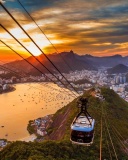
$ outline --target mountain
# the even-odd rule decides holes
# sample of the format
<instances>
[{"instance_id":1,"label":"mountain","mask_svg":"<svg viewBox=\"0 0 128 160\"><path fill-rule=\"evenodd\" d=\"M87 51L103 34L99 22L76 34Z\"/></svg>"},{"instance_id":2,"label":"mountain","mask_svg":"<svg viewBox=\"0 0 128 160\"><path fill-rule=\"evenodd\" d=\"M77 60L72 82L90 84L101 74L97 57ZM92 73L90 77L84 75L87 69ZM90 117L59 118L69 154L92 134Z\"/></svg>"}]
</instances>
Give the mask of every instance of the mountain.
<instances>
[{"instance_id":1,"label":"mountain","mask_svg":"<svg viewBox=\"0 0 128 160\"><path fill-rule=\"evenodd\" d=\"M88 147L84 146L80 146L71 144L70 139L70 126L74 118L78 114L79 110L77 106L77 99L70 103L66 106L56 112L53 117L53 122L48 130L49 135L49 139L42 142L20 142L22 141L13 142L0 152L0 159L3 160L43 160L86 160L95 160L99 159L100 153L100 148L101 126L101 119L102 121L102 159L112 159L127 160L127 153L128 153L126 149L128 146L126 142L128 137L128 108L128 103L118 96L114 91L107 88L102 88L101 93L105 99L105 101L101 101L93 96L94 90L92 89L85 92L84 97L88 97L89 104L88 111L95 120L96 121L95 128L95 132L94 141L92 145ZM117 157L114 156L116 151ZM112 150L114 145L114 151ZM110 143L113 142L113 145Z\"/></svg>"},{"instance_id":2,"label":"mountain","mask_svg":"<svg viewBox=\"0 0 128 160\"><path fill-rule=\"evenodd\" d=\"M128 67L122 64L119 64L107 70L108 73L110 74L114 74L117 73L115 74L120 73L127 73L128 71Z\"/></svg>"},{"instance_id":3,"label":"mountain","mask_svg":"<svg viewBox=\"0 0 128 160\"><path fill-rule=\"evenodd\" d=\"M64 73L68 73L70 71L86 69L89 70L96 70L96 67L95 67L91 64L88 62L82 61L84 60L77 58L80 56L71 51L69 52L63 52L59 54L50 54L46 56L55 64L55 65L60 71ZM33 74L40 74L39 72L24 60L19 60L21 61L16 61L6 64L5 65L5 66L10 68L12 65L17 70L21 70L21 69L28 73ZM51 72L58 73L56 69L53 66L46 58L42 53L40 56L36 57L42 64L48 68ZM32 57L27 58L26 60L33 64L36 67L40 70L45 73L49 73L48 72L40 63L35 60L35 58L31 56Z\"/></svg>"},{"instance_id":4,"label":"mountain","mask_svg":"<svg viewBox=\"0 0 128 160\"><path fill-rule=\"evenodd\" d=\"M79 58L82 59L86 62L87 61L91 64L92 64L96 67L113 67L119 64L121 64L128 65L128 57L126 56L127 57L123 57L120 55L109 56L103 57L97 57L89 55L84 55Z\"/></svg>"},{"instance_id":5,"label":"mountain","mask_svg":"<svg viewBox=\"0 0 128 160\"><path fill-rule=\"evenodd\" d=\"M105 67L110 68L108 67L113 67L120 64L127 65L128 65L128 56L124 57L123 57L120 55L109 56L103 57L96 57L88 54L84 55L79 55L75 53L72 51L68 52L63 52L59 54L53 53L55 54L48 54L47 56L55 65L60 71L64 73L68 73L69 71L82 70L84 69L89 70L97 70L97 68L101 67ZM22 70L30 74L37 75L41 73L38 71L29 64L23 60L19 60L21 61L15 61L4 65L6 66L13 69L13 67L14 67L16 71ZM41 55L36 57L42 64L48 68L51 72L58 73L56 69L53 66L46 58L42 53ZM45 73L48 73L47 69L45 68L31 56L32 57L27 58L27 60L40 70ZM10 66L14 66L12 67Z\"/></svg>"}]
</instances>

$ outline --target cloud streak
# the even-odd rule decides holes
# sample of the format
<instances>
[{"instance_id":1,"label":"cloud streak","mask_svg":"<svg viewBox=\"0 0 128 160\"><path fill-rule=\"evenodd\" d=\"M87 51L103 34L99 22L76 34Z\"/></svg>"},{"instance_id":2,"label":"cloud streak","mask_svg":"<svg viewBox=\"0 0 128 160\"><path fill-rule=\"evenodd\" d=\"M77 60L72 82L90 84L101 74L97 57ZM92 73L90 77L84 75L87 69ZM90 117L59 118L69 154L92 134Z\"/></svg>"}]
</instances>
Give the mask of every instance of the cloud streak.
<instances>
[{"instance_id":1,"label":"cloud streak","mask_svg":"<svg viewBox=\"0 0 128 160\"><path fill-rule=\"evenodd\" d=\"M42 0L25 1L21 0L21 1L48 37L55 45L59 51L69 50L73 50L79 54L84 54L89 52L96 56L101 55L106 55L106 54L110 55L115 54L119 52L123 55L124 50L124 55L128 54L127 52L128 32L128 0L123 0L121 1L117 0L112 2L111 0L105 1L106 0L98 1L92 0L91 2L84 0L44 0L42 3ZM3 4L10 10L13 11L12 13L30 35L33 36L42 49L43 48L46 52L51 52L51 48L49 43L45 37L44 37L21 7L17 1L7 1ZM1 8L0 13L1 15L0 22L4 25L11 30L18 27L17 26ZM22 35L20 39L25 43L26 41L26 45L31 46L29 39ZM5 21L4 15L6 15L8 21ZM1 33L3 32L0 28ZM40 43L42 41L43 45ZM3 38L5 38L3 34Z\"/></svg>"}]
</instances>

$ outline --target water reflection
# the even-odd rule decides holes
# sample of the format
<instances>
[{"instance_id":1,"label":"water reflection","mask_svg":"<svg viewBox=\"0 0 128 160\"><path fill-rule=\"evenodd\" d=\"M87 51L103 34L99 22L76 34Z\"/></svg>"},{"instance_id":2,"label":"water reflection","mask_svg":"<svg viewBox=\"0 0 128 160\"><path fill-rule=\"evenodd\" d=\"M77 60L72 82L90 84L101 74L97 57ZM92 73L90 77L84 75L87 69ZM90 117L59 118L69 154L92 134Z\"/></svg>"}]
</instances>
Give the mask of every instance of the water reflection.
<instances>
[{"instance_id":1,"label":"water reflection","mask_svg":"<svg viewBox=\"0 0 128 160\"><path fill-rule=\"evenodd\" d=\"M0 138L5 138L12 141L21 139L28 136L29 134L26 129L29 120L35 119L39 117L42 117L48 114L52 114L56 112L57 110L65 105L73 99L72 97L66 94L62 94L62 92L57 91L59 90L63 90L57 86L57 85L49 83L47 87L45 83L41 85L37 83L32 83L30 84L19 84L15 86L16 90L13 92L2 94L0 96L0 114L1 112L0 121ZM54 87L58 90L54 90L54 89L50 87Z\"/></svg>"}]
</instances>

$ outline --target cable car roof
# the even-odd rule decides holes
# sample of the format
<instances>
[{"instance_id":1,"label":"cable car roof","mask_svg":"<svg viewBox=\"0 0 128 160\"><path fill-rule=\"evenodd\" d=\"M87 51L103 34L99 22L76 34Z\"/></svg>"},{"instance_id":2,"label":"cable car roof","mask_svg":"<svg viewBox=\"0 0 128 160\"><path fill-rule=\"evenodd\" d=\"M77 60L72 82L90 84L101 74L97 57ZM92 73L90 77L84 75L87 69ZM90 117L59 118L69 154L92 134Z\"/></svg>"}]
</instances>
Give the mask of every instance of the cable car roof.
<instances>
[{"instance_id":1,"label":"cable car roof","mask_svg":"<svg viewBox=\"0 0 128 160\"><path fill-rule=\"evenodd\" d=\"M95 120L90 117L89 116L87 120L87 118L86 116L80 116L72 123L71 128L73 130L79 131L88 132L92 131L94 128L94 126ZM90 124L91 121L91 126ZM89 119L89 122L88 120Z\"/></svg>"}]
</instances>

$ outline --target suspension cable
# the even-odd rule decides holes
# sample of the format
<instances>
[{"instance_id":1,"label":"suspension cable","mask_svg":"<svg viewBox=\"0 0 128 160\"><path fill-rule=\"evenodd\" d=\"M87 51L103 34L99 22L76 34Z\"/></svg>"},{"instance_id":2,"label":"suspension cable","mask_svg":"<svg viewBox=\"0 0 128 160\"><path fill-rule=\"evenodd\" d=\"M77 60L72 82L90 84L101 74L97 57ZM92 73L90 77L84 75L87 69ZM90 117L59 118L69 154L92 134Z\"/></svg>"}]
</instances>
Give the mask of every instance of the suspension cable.
<instances>
[{"instance_id":1,"label":"suspension cable","mask_svg":"<svg viewBox=\"0 0 128 160\"><path fill-rule=\"evenodd\" d=\"M44 86L47 86L47 88L50 88L57 91L67 94L67 92L62 91L53 87L46 84L41 83L37 82L35 83L37 83ZM15 74L18 76L21 76L19 77L24 78L24 76L18 74L18 73L11 69L11 70L9 70L11 68L6 67L6 68L2 65L0 65L1 68L5 69L10 71ZM69 93L68 95L73 97L72 94ZM15 69L18 69L14 67L12 67ZM0 75L3 79L4 77ZM28 78L31 80L34 80L30 78ZM40 89L36 87L36 89L39 89L40 91ZM0 61L1 62L3 63L1 60ZM23 70L22 72L24 72ZM16 73L14 73L14 72L15 72ZM25 72L25 74L26 74L26 73ZM34 88L35 88L35 87L34 86Z\"/></svg>"},{"instance_id":2,"label":"suspension cable","mask_svg":"<svg viewBox=\"0 0 128 160\"><path fill-rule=\"evenodd\" d=\"M118 142L120 145L121 146L123 147L120 147L125 149L121 149L124 150L127 155L128 155L127 150L128 152L128 149L121 140L117 134L112 127L114 133L116 134L114 134L117 139L118 139Z\"/></svg>"},{"instance_id":3,"label":"suspension cable","mask_svg":"<svg viewBox=\"0 0 128 160\"><path fill-rule=\"evenodd\" d=\"M36 67L26 59L17 52L4 42L1 40L0 41L14 52L19 56L25 61L28 63L38 71L52 81L52 79L50 78L44 73ZM28 50L27 49L27 51L28 51Z\"/></svg>"},{"instance_id":4,"label":"suspension cable","mask_svg":"<svg viewBox=\"0 0 128 160\"><path fill-rule=\"evenodd\" d=\"M0 64L0 68L1 68L10 72L14 73L16 75L22 77L20 78L24 78L25 77L12 70L8 68L1 65ZM36 87L32 87L40 90L42 90Z\"/></svg>"},{"instance_id":5,"label":"suspension cable","mask_svg":"<svg viewBox=\"0 0 128 160\"><path fill-rule=\"evenodd\" d=\"M28 63L42 74L52 81L53 83L57 83L55 81L50 78L44 73L36 67L26 59L18 53L4 42L1 40L0 39L1 42L14 52ZM70 95L69 93L62 88L62 89ZM71 96L72 96L72 95L71 94Z\"/></svg>"},{"instance_id":6,"label":"suspension cable","mask_svg":"<svg viewBox=\"0 0 128 160\"><path fill-rule=\"evenodd\" d=\"M7 71L14 73L15 75L20 76L21 78L24 78L25 77L20 74L14 71L15 71L7 67L0 65L0 68L4 69L4 70L7 70ZM50 86L48 87L49 88L53 89L53 90L56 90L59 91L61 93L61 92L67 94L65 90L64 91L60 91L59 89L56 89L53 87ZM36 87L30 86L31 88L34 88L42 91L42 89ZM42 85L42 83L41 84L39 83L38 84ZM69 94L70 96L73 96ZM31 80L31 78L29 78ZM44 86L44 84L43 85ZM27 85L27 84L26 85ZM46 84L47 85L47 84ZM28 85L29 86L29 85ZM65 92L64 92L65 91Z\"/></svg>"},{"instance_id":7,"label":"suspension cable","mask_svg":"<svg viewBox=\"0 0 128 160\"><path fill-rule=\"evenodd\" d=\"M109 144L107 137L106 131L105 130L105 135L107 146L109 154L110 160L112 160L112 157L110 149Z\"/></svg>"},{"instance_id":8,"label":"suspension cable","mask_svg":"<svg viewBox=\"0 0 128 160\"><path fill-rule=\"evenodd\" d=\"M33 56L33 54L20 42L19 41L19 40L10 33L1 23L0 26L14 38L26 51L27 49L27 52L29 52L34 58L40 62L35 56ZM44 65L42 64L47 71L48 71L60 82L67 88L67 86L56 76ZM74 94L74 96L77 97L76 94L75 95L74 92L70 91ZM42 71L41 72L43 75ZM53 81L53 80L52 79L52 81ZM55 83L55 82L54 81L54 83Z\"/></svg>"},{"instance_id":9,"label":"suspension cable","mask_svg":"<svg viewBox=\"0 0 128 160\"><path fill-rule=\"evenodd\" d=\"M59 70L54 64L48 57L41 49L37 44L32 38L24 29L19 23L12 15L5 7L0 1L0 4L3 8L10 16L16 23L24 32L30 39L41 52L41 53L45 54L44 55L47 59L54 67L66 81L74 90L75 92L79 94L69 81L67 79ZM44 66L41 61L39 61L32 53L32 56L36 58L39 63ZM58 78L57 76L56 78Z\"/></svg>"},{"instance_id":10,"label":"suspension cable","mask_svg":"<svg viewBox=\"0 0 128 160\"><path fill-rule=\"evenodd\" d=\"M124 142L125 140L125 139L115 127L114 125L113 127L114 129L117 133L123 140Z\"/></svg>"},{"instance_id":11,"label":"suspension cable","mask_svg":"<svg viewBox=\"0 0 128 160\"><path fill-rule=\"evenodd\" d=\"M101 129L100 136L100 160L102 160L102 130L103 124L102 120L103 112L103 106L102 106L101 119L101 127L100 131Z\"/></svg>"},{"instance_id":12,"label":"suspension cable","mask_svg":"<svg viewBox=\"0 0 128 160\"><path fill-rule=\"evenodd\" d=\"M25 78L21 75L20 75L16 72L8 68L1 65L0 64L0 68L3 68L1 69L6 70L15 74L23 78ZM58 89L56 89L52 87L47 85L48 84L43 84L43 87L47 86L47 88L49 88L53 90L61 92L59 93L62 94L68 95L64 92L60 93L62 92ZM41 91L43 90L37 87L35 87L25 83L25 85L30 87L31 88L37 89ZM4 78L3 77L1 74L0 77ZM38 83L36 84L40 84L40 85L42 84ZM29 79L31 79L30 77Z\"/></svg>"},{"instance_id":13,"label":"suspension cable","mask_svg":"<svg viewBox=\"0 0 128 160\"><path fill-rule=\"evenodd\" d=\"M23 3L22 4L20 0L17 0L22 7L25 11L27 14L35 24L41 32L42 34L43 32L43 34L52 46L62 59L69 68L71 70L73 70L71 67L65 60L61 55L61 53L60 55L56 47L55 46L48 37L45 33L37 23L35 20L24 6Z\"/></svg>"},{"instance_id":14,"label":"suspension cable","mask_svg":"<svg viewBox=\"0 0 128 160\"><path fill-rule=\"evenodd\" d=\"M111 124L111 127L112 129L115 134L114 134L118 138L119 141L118 142L120 141L120 143L125 148L125 153L128 154L126 151L128 150L128 148L125 145L125 144L121 141L120 137L123 138L124 141L124 138L121 136L121 134L117 131L117 129ZM106 112L106 116L108 120L107 112ZM120 136L120 137L119 137Z\"/></svg>"},{"instance_id":15,"label":"suspension cable","mask_svg":"<svg viewBox=\"0 0 128 160\"><path fill-rule=\"evenodd\" d=\"M106 120L105 113L104 116L105 123L109 137L111 143L115 156L116 160L118 160L117 154L112 140L111 135L109 131L108 125Z\"/></svg>"}]
</instances>

